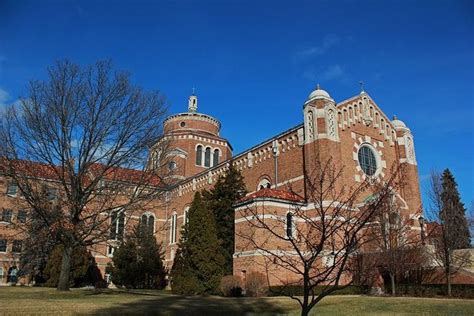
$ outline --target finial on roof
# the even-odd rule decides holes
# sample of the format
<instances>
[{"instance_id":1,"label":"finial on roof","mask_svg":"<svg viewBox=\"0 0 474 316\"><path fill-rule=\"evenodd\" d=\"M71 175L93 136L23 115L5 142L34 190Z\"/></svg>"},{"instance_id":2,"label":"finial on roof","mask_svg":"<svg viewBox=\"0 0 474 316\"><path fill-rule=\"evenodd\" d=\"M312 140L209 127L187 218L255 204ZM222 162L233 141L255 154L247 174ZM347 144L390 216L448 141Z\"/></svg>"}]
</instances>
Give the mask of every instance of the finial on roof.
<instances>
[{"instance_id":1,"label":"finial on roof","mask_svg":"<svg viewBox=\"0 0 474 316\"><path fill-rule=\"evenodd\" d=\"M318 82L317 86L317 90L320 90L320 84Z\"/></svg>"},{"instance_id":2,"label":"finial on roof","mask_svg":"<svg viewBox=\"0 0 474 316\"><path fill-rule=\"evenodd\" d=\"M364 88L364 83L361 79L361 81L359 81L361 92L360 90L361 95L363 93L365 93Z\"/></svg>"},{"instance_id":3,"label":"finial on roof","mask_svg":"<svg viewBox=\"0 0 474 316\"><path fill-rule=\"evenodd\" d=\"M191 113L197 112L197 97L195 94L195 88L192 88L192 94L189 98L188 103L188 112L193 112Z\"/></svg>"},{"instance_id":4,"label":"finial on roof","mask_svg":"<svg viewBox=\"0 0 474 316\"><path fill-rule=\"evenodd\" d=\"M193 86L192 91L192 95L195 95L195 88Z\"/></svg>"},{"instance_id":5,"label":"finial on roof","mask_svg":"<svg viewBox=\"0 0 474 316\"><path fill-rule=\"evenodd\" d=\"M397 120L398 119L396 115L393 115L393 120Z\"/></svg>"}]
</instances>

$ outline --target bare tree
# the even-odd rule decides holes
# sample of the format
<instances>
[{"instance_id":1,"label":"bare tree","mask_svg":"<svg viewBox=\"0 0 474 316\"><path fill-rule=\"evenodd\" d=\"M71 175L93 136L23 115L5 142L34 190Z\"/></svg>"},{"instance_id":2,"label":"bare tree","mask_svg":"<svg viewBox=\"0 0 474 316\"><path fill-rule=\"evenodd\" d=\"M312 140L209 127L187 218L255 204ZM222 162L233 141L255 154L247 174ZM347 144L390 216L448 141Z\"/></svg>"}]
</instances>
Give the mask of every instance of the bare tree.
<instances>
[{"instance_id":1,"label":"bare tree","mask_svg":"<svg viewBox=\"0 0 474 316\"><path fill-rule=\"evenodd\" d=\"M68 290L72 250L76 245L89 246L108 241L111 224L123 223L125 216L129 218L136 211L144 209L163 192L163 165L165 160L155 156L152 168L145 168L149 149L162 135L162 124L166 111L164 97L157 92L147 92L132 84L127 73L114 71L110 62L106 61L87 67L81 67L68 61L61 61L48 69L48 79L44 81L30 81L28 88L28 93L17 106L11 106L2 117L0 135L1 172L16 186L31 211L44 220L44 224L64 247L58 290ZM46 185L48 191L49 201L61 210L61 219L51 222L47 213L51 208L43 205L43 192ZM167 152L164 147L160 152L164 158ZM123 235L123 226L117 232Z\"/></svg>"},{"instance_id":2,"label":"bare tree","mask_svg":"<svg viewBox=\"0 0 474 316\"><path fill-rule=\"evenodd\" d=\"M468 265L470 260L468 252L455 252L459 243L459 239L463 238L461 231L456 228L448 217L447 212L450 206L446 204L443 198L443 190L442 175L436 171L432 171L430 180L429 197L430 205L428 211L428 218L433 221L427 225L426 232L426 238L428 245L428 249L427 253L431 256L436 265L442 267L447 289L447 295L451 297L452 291L452 276L464 266Z\"/></svg>"},{"instance_id":3,"label":"bare tree","mask_svg":"<svg viewBox=\"0 0 474 316\"><path fill-rule=\"evenodd\" d=\"M416 270L422 265L423 257L421 254L421 239L419 233L412 230L411 219L401 215L400 199L399 201L395 193L387 196L385 201L380 201L382 202L376 215L378 223L375 229L372 229L369 234L375 248L372 254L375 260L371 261L373 268L381 268L390 276L391 290L391 294L396 296L396 278L404 275L412 270Z\"/></svg>"},{"instance_id":4,"label":"bare tree","mask_svg":"<svg viewBox=\"0 0 474 316\"><path fill-rule=\"evenodd\" d=\"M240 208L240 216L246 219L244 227L236 227L237 238L236 249L253 250L262 253L264 267L270 282L282 284L281 293L298 301L301 307L301 315L308 315L311 309L327 295L352 283L352 261L368 240L367 235L378 211L392 193L398 184L398 169L392 171L392 175L383 182L370 179L354 187L344 185L342 168L337 168L331 160L317 163L314 171L306 174L307 199L306 203L291 205L286 215L274 208L258 206ZM302 286L303 296L298 296L289 289ZM306 208L303 204L312 206Z\"/></svg>"}]
</instances>

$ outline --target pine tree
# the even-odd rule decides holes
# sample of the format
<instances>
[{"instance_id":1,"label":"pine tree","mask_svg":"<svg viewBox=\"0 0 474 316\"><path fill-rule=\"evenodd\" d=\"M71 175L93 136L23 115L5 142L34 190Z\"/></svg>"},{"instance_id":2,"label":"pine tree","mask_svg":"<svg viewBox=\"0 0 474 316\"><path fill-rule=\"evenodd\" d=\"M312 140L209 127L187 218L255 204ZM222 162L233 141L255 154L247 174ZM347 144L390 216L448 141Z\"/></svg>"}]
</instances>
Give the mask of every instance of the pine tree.
<instances>
[{"instance_id":1,"label":"pine tree","mask_svg":"<svg viewBox=\"0 0 474 316\"><path fill-rule=\"evenodd\" d=\"M442 209L440 213L440 218L443 224L447 236L448 246L453 250L455 249L470 248L470 238L469 227L466 215L466 210L463 203L461 202L460 197L454 177L447 168L442 175L442 191L441 193Z\"/></svg>"},{"instance_id":2,"label":"pine tree","mask_svg":"<svg viewBox=\"0 0 474 316\"><path fill-rule=\"evenodd\" d=\"M221 252L220 242L218 238L214 216L204 203L199 192L197 192L188 213L188 222L185 226L180 241L179 248L176 255L171 275L173 292L180 294L193 294L216 293L221 279L223 275L223 270L224 258Z\"/></svg>"},{"instance_id":3,"label":"pine tree","mask_svg":"<svg viewBox=\"0 0 474 316\"><path fill-rule=\"evenodd\" d=\"M112 279L115 284L121 286L128 288L138 288L155 289L164 287L166 271L163 264L163 253L160 246L157 243L153 233L141 225L137 225L132 232L114 254L113 260Z\"/></svg>"},{"instance_id":4,"label":"pine tree","mask_svg":"<svg viewBox=\"0 0 474 316\"><path fill-rule=\"evenodd\" d=\"M229 168L225 174L218 179L213 189L209 191L204 191L203 194L206 204L213 211L216 221L217 235L221 243L222 251L225 259L224 272L227 276L228 275L233 273L234 234L234 213L233 204L246 194L246 189L242 174L230 163Z\"/></svg>"},{"instance_id":5,"label":"pine tree","mask_svg":"<svg viewBox=\"0 0 474 316\"><path fill-rule=\"evenodd\" d=\"M95 261L92 255L87 251L86 247L80 246L74 247L73 255L71 259L71 268L69 282L71 287L77 287L87 285L94 285L99 280L87 280L88 273L91 267L95 266ZM55 287L58 285L60 273L63 248L65 248L61 245L56 245L48 258L46 266L44 270L44 274L47 279L45 285L51 287Z\"/></svg>"}]
</instances>

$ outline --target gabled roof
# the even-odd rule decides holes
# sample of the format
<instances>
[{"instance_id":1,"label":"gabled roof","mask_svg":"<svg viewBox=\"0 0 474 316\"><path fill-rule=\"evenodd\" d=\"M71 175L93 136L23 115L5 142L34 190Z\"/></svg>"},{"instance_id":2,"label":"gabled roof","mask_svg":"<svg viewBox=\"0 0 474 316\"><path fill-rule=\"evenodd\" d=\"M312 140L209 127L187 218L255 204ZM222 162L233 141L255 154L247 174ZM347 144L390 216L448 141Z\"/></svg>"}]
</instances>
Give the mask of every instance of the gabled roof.
<instances>
[{"instance_id":1,"label":"gabled roof","mask_svg":"<svg viewBox=\"0 0 474 316\"><path fill-rule=\"evenodd\" d=\"M272 189L266 188L257 191L240 199L236 204L242 204L248 202L256 201L261 200L275 200L288 202L295 203L303 203L305 202L304 198L293 192L282 190Z\"/></svg>"}]
</instances>

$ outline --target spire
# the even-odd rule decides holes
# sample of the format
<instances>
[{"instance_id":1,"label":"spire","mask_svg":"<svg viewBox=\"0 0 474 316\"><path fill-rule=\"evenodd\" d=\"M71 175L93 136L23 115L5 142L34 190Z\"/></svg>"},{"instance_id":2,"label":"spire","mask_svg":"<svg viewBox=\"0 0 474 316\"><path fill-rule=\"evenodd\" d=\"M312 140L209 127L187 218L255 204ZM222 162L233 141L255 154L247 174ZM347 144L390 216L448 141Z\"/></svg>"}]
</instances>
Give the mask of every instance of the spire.
<instances>
[{"instance_id":1,"label":"spire","mask_svg":"<svg viewBox=\"0 0 474 316\"><path fill-rule=\"evenodd\" d=\"M197 108L198 102L197 97L195 94L195 88L192 88L192 93L189 97L188 102L188 112L192 112L193 113L197 112Z\"/></svg>"},{"instance_id":2,"label":"spire","mask_svg":"<svg viewBox=\"0 0 474 316\"><path fill-rule=\"evenodd\" d=\"M318 82L317 86L317 90L320 90L320 84Z\"/></svg>"}]
</instances>

